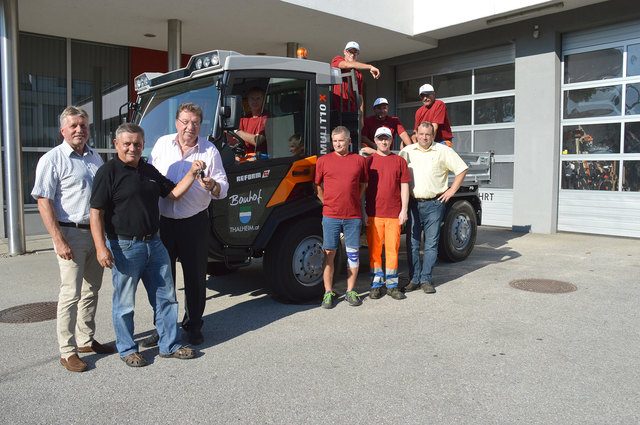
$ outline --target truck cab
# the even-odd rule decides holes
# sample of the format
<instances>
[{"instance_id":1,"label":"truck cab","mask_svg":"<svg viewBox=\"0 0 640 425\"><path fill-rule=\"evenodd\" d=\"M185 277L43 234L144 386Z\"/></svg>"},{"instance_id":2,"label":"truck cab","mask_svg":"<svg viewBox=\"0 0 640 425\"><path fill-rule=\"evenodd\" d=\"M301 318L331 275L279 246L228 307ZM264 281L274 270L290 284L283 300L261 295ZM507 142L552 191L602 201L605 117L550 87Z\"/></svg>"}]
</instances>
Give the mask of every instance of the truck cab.
<instances>
[{"instance_id":1,"label":"truck cab","mask_svg":"<svg viewBox=\"0 0 640 425\"><path fill-rule=\"evenodd\" d=\"M190 102L199 105L204 113L199 135L213 142L221 153L229 184L228 196L224 199L212 201L209 208L210 223L209 260L229 270L251 263L252 259L262 257L266 280L272 291L282 298L294 302L304 301L322 294L322 264L323 260L321 218L322 205L314 193L313 178L317 157L331 152L330 132L341 119L339 111L332 111L331 87L342 82L340 71L326 63L294 58L243 55L232 51L217 50L193 56L186 67L166 74L141 74L134 82L138 96L131 119L144 128L146 136L144 155L148 156L156 140L163 135L175 133L175 112L181 103ZM475 228L481 217L477 185L461 189L461 195L467 193L469 207L456 214L458 226L449 231L448 235L463 241L449 246L456 253L448 260L459 261L470 254L475 238ZM249 107L249 93L257 90L264 93L260 125L264 127L256 153L247 154L247 145L238 133L241 121Z\"/></svg>"}]
</instances>

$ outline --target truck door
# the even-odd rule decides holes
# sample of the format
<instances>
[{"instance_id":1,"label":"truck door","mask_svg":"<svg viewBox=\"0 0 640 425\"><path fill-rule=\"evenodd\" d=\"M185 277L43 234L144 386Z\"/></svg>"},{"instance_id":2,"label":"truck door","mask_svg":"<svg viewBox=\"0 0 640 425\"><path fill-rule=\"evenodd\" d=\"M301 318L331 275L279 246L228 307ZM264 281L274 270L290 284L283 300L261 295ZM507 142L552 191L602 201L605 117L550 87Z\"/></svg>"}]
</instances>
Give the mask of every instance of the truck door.
<instances>
[{"instance_id":1,"label":"truck door","mask_svg":"<svg viewBox=\"0 0 640 425\"><path fill-rule=\"evenodd\" d=\"M268 205L276 190L294 163L306 157L310 151L310 139L311 129L309 112L312 86L310 75L287 72L276 75L270 70L268 79L263 72L247 72L230 74L225 85L225 94L240 95L243 99L245 115L236 134L244 138L242 142L227 133L226 137L229 144L246 143L247 155L236 155L235 162L225 167L230 185L227 198L212 203L213 231L216 237L229 247L251 247L270 214L278 205ZM310 182L313 173L310 168ZM260 97L260 105L255 105Z\"/></svg>"}]
</instances>

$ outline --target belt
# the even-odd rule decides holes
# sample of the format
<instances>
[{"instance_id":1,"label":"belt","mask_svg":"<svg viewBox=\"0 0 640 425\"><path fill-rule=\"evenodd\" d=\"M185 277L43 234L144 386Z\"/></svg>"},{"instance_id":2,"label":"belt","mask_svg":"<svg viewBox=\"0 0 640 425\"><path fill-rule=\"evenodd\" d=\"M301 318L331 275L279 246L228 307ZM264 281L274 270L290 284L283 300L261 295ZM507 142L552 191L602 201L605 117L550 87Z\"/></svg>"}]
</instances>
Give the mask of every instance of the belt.
<instances>
[{"instance_id":1,"label":"belt","mask_svg":"<svg viewBox=\"0 0 640 425\"><path fill-rule=\"evenodd\" d=\"M65 222L59 221L58 224L63 227L70 227L84 229L90 229L90 225L88 224L81 224L70 222Z\"/></svg>"},{"instance_id":2,"label":"belt","mask_svg":"<svg viewBox=\"0 0 640 425\"><path fill-rule=\"evenodd\" d=\"M113 240L136 240L146 242L153 240L157 233L158 232L154 232L154 233L146 235L140 236L133 236L114 234L107 234L108 239Z\"/></svg>"},{"instance_id":3,"label":"belt","mask_svg":"<svg viewBox=\"0 0 640 425\"><path fill-rule=\"evenodd\" d=\"M432 197L434 198L412 198L417 202L425 202L432 201L438 198L436 197Z\"/></svg>"}]
</instances>

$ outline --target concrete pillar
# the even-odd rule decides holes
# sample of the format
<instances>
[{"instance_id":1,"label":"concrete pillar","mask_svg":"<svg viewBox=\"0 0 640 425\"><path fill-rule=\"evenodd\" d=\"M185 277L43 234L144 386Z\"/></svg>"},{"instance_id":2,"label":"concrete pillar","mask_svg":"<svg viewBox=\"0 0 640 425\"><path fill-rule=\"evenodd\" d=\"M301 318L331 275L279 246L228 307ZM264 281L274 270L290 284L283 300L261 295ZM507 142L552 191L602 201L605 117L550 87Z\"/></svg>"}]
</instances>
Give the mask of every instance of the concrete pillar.
<instances>
[{"instance_id":1,"label":"concrete pillar","mask_svg":"<svg viewBox=\"0 0 640 425\"><path fill-rule=\"evenodd\" d=\"M182 44L181 39L182 41L182 21L177 19L168 19L168 71L172 71L181 68L181 57L182 53L181 48Z\"/></svg>"},{"instance_id":2,"label":"concrete pillar","mask_svg":"<svg viewBox=\"0 0 640 425\"><path fill-rule=\"evenodd\" d=\"M292 58L298 57L297 56L297 52L299 45L297 42L287 42L286 45L286 56Z\"/></svg>"},{"instance_id":3,"label":"concrete pillar","mask_svg":"<svg viewBox=\"0 0 640 425\"><path fill-rule=\"evenodd\" d=\"M540 28L536 39L531 31L523 32L516 40L515 79L516 102L515 107L516 126L515 133L515 150L513 204L513 230L546 234L555 233L557 229L560 149L560 88L561 82L560 37L558 33Z\"/></svg>"},{"instance_id":4,"label":"concrete pillar","mask_svg":"<svg viewBox=\"0 0 640 425\"><path fill-rule=\"evenodd\" d=\"M4 181L6 189L6 210L7 234L9 241L9 255L19 255L25 253L24 205L23 198L21 145L19 119L18 74L18 0L0 0L0 57L2 73L1 82L3 98L2 105L2 136L5 150L4 155Z\"/></svg>"}]
</instances>

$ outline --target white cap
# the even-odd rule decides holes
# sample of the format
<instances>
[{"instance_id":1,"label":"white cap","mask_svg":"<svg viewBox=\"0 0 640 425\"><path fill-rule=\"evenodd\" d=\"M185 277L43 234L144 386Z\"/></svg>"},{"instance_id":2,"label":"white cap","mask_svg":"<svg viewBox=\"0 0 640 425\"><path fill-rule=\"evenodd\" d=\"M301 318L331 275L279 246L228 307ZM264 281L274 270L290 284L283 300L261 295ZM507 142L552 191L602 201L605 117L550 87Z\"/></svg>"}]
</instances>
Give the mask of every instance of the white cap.
<instances>
[{"instance_id":1,"label":"white cap","mask_svg":"<svg viewBox=\"0 0 640 425\"><path fill-rule=\"evenodd\" d=\"M427 94L430 93L436 92L435 91L432 85L428 84L423 84L419 89L419 95L427 93Z\"/></svg>"},{"instance_id":2,"label":"white cap","mask_svg":"<svg viewBox=\"0 0 640 425\"><path fill-rule=\"evenodd\" d=\"M359 52L360 51L360 47L358 43L354 41L351 41L347 43L344 50L355 49Z\"/></svg>"},{"instance_id":3,"label":"white cap","mask_svg":"<svg viewBox=\"0 0 640 425\"><path fill-rule=\"evenodd\" d=\"M374 103L373 106L373 107L377 106L381 104L386 104L388 105L389 103L386 98L377 98Z\"/></svg>"},{"instance_id":4,"label":"white cap","mask_svg":"<svg viewBox=\"0 0 640 425\"><path fill-rule=\"evenodd\" d=\"M377 138L380 136L385 136L392 137L392 133L390 129L388 127L382 126L377 129L374 137Z\"/></svg>"}]
</instances>

